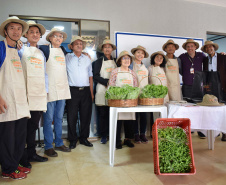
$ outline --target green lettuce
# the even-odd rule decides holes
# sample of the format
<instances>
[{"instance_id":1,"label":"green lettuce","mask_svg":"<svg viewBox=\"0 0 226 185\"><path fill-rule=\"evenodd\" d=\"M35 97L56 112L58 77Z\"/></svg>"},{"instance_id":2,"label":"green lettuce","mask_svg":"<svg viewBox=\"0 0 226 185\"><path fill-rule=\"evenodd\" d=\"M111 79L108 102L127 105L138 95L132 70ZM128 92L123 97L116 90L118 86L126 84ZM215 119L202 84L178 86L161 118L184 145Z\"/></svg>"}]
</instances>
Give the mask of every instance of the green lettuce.
<instances>
[{"instance_id":1,"label":"green lettuce","mask_svg":"<svg viewBox=\"0 0 226 185\"><path fill-rule=\"evenodd\" d=\"M167 95L168 91L168 88L165 86L161 85L157 85L151 84L152 85L147 85L143 88L139 98L163 98Z\"/></svg>"}]
</instances>

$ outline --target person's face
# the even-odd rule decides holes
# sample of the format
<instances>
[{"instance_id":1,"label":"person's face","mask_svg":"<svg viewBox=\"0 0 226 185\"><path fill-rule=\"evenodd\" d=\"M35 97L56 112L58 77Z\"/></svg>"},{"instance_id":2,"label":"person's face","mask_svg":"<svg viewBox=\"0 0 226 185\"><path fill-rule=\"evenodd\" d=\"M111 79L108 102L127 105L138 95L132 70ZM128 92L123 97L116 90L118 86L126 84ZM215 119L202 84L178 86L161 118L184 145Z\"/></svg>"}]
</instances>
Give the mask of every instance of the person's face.
<instances>
[{"instance_id":1,"label":"person's face","mask_svg":"<svg viewBox=\"0 0 226 185\"><path fill-rule=\"evenodd\" d=\"M163 56L158 54L158 56L157 54L154 60L155 64L155 66L160 66L162 64L163 60Z\"/></svg>"},{"instance_id":2,"label":"person's face","mask_svg":"<svg viewBox=\"0 0 226 185\"><path fill-rule=\"evenodd\" d=\"M129 67L131 63L131 58L127 55L126 55L122 57L121 60L121 66L124 67Z\"/></svg>"},{"instance_id":3,"label":"person's face","mask_svg":"<svg viewBox=\"0 0 226 185\"><path fill-rule=\"evenodd\" d=\"M63 35L61 33L55 32L49 37L50 42L51 40L52 45L60 46L63 41Z\"/></svg>"},{"instance_id":4,"label":"person's face","mask_svg":"<svg viewBox=\"0 0 226 185\"><path fill-rule=\"evenodd\" d=\"M102 50L105 56L107 56L111 55L111 54L113 50L113 48L111 44L104 44L102 48Z\"/></svg>"},{"instance_id":5,"label":"person's face","mask_svg":"<svg viewBox=\"0 0 226 185\"><path fill-rule=\"evenodd\" d=\"M189 55L190 54L194 54L196 49L196 47L195 43L187 43L186 45L186 49Z\"/></svg>"},{"instance_id":6,"label":"person's face","mask_svg":"<svg viewBox=\"0 0 226 185\"><path fill-rule=\"evenodd\" d=\"M136 60L141 61L144 59L145 54L143 50L136 50L134 54L134 56Z\"/></svg>"},{"instance_id":7,"label":"person's face","mask_svg":"<svg viewBox=\"0 0 226 185\"><path fill-rule=\"evenodd\" d=\"M23 30L23 26L21 24L17 23L9 23L9 25L7 27L7 33L5 30L5 35L7 36L8 34L10 38L14 40L19 40L22 35Z\"/></svg>"},{"instance_id":8,"label":"person's face","mask_svg":"<svg viewBox=\"0 0 226 185\"><path fill-rule=\"evenodd\" d=\"M215 49L213 45L206 45L205 48L206 53L210 55L215 54Z\"/></svg>"},{"instance_id":9,"label":"person's face","mask_svg":"<svg viewBox=\"0 0 226 185\"><path fill-rule=\"evenodd\" d=\"M31 43L37 43L40 39L41 34L38 28L36 27L30 27L28 31L25 35L25 37L27 37L28 42Z\"/></svg>"},{"instance_id":10,"label":"person's face","mask_svg":"<svg viewBox=\"0 0 226 185\"><path fill-rule=\"evenodd\" d=\"M83 48L83 44L81 40L77 40L73 42L72 45L72 49L73 51L78 53L82 53Z\"/></svg>"},{"instance_id":11,"label":"person's face","mask_svg":"<svg viewBox=\"0 0 226 185\"><path fill-rule=\"evenodd\" d=\"M166 53L169 54L174 54L176 50L176 48L174 44L168 44L165 48Z\"/></svg>"}]
</instances>

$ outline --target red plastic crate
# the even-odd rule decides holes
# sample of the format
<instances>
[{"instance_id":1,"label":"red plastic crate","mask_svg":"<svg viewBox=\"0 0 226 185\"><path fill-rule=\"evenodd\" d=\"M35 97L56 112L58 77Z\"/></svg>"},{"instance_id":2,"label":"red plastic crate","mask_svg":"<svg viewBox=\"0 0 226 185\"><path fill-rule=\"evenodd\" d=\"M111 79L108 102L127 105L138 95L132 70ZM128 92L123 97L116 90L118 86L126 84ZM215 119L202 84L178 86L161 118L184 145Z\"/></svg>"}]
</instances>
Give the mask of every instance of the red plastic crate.
<instances>
[{"instance_id":1,"label":"red plastic crate","mask_svg":"<svg viewBox=\"0 0 226 185\"><path fill-rule=\"evenodd\" d=\"M190 124L190 119L186 118L168 118L170 119L163 118L159 118L158 120L157 118L152 128L153 146L153 151L154 169L154 173L158 175L194 175L196 172L196 168L195 168L193 152L191 135ZM187 145L189 146L191 159L191 165L190 163L191 171L188 173L162 173L160 172L159 163L158 141L158 134L157 130L161 128L165 128L167 127L178 128L178 127L182 128L185 132L187 136L188 141Z\"/></svg>"}]
</instances>

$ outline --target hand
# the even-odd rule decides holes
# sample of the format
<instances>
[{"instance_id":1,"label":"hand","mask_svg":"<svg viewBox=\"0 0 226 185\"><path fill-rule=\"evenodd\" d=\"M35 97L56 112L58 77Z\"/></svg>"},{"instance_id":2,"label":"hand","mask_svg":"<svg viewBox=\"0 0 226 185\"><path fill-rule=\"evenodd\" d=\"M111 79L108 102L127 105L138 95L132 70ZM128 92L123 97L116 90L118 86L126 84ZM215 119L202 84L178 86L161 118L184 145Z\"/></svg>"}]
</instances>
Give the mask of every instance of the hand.
<instances>
[{"instance_id":1,"label":"hand","mask_svg":"<svg viewBox=\"0 0 226 185\"><path fill-rule=\"evenodd\" d=\"M23 45L23 42L20 40L17 41L17 47L19 51L22 47Z\"/></svg>"},{"instance_id":2,"label":"hand","mask_svg":"<svg viewBox=\"0 0 226 185\"><path fill-rule=\"evenodd\" d=\"M0 95L0 114L5 113L5 110L7 110L7 106L6 103Z\"/></svg>"},{"instance_id":3,"label":"hand","mask_svg":"<svg viewBox=\"0 0 226 185\"><path fill-rule=\"evenodd\" d=\"M224 52L219 53L222 55L226 55L226 53Z\"/></svg>"},{"instance_id":4,"label":"hand","mask_svg":"<svg viewBox=\"0 0 226 185\"><path fill-rule=\"evenodd\" d=\"M83 52L81 53L89 57L91 61L91 56L87 53L85 52Z\"/></svg>"}]
</instances>

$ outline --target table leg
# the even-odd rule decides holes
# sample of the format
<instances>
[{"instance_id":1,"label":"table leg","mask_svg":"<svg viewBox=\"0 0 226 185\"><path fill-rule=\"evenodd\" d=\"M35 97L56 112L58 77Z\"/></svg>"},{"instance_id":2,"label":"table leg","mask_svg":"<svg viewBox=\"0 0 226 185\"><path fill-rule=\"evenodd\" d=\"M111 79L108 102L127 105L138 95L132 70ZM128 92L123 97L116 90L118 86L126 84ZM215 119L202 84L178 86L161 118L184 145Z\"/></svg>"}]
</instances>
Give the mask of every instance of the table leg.
<instances>
[{"instance_id":1,"label":"table leg","mask_svg":"<svg viewBox=\"0 0 226 185\"><path fill-rule=\"evenodd\" d=\"M110 107L110 118L109 135L109 157L110 155L109 162L110 166L114 167L114 158L115 150L116 140L116 136L117 120L117 112L115 108L114 107Z\"/></svg>"},{"instance_id":2,"label":"table leg","mask_svg":"<svg viewBox=\"0 0 226 185\"><path fill-rule=\"evenodd\" d=\"M207 130L208 145L208 149L213 150L214 150L214 143L215 139L214 134L214 130Z\"/></svg>"}]
</instances>

